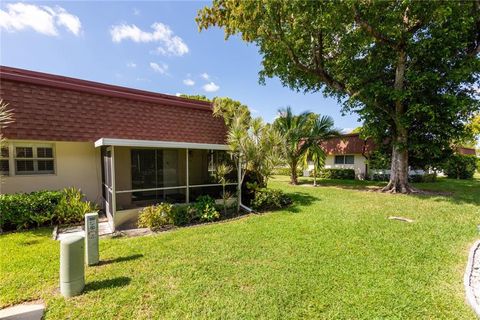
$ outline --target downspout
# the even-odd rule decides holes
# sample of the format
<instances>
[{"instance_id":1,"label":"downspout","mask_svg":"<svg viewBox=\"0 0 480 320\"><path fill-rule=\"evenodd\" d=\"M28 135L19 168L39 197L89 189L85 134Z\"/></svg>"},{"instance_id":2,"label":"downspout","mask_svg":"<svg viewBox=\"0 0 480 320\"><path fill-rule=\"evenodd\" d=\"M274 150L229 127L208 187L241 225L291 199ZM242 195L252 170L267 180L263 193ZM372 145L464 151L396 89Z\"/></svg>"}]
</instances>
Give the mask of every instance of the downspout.
<instances>
[{"instance_id":1,"label":"downspout","mask_svg":"<svg viewBox=\"0 0 480 320\"><path fill-rule=\"evenodd\" d=\"M362 156L364 156L364 157L368 162L369 158L369 157L366 156L366 148L367 140L368 138L363 140L362 152ZM365 163L365 178L369 177L368 176L368 163Z\"/></svg>"}]
</instances>

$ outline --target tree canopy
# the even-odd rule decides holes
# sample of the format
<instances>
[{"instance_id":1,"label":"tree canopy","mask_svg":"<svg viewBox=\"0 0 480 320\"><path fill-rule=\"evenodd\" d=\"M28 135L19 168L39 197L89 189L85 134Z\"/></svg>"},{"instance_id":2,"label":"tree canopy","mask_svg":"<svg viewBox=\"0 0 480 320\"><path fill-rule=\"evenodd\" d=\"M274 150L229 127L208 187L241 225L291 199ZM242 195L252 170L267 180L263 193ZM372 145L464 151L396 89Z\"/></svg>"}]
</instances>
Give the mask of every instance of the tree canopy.
<instances>
[{"instance_id":1,"label":"tree canopy","mask_svg":"<svg viewBox=\"0 0 480 320\"><path fill-rule=\"evenodd\" d=\"M196 20L201 30L217 25L224 29L226 38L239 33L243 40L257 45L262 58L262 68L259 73L261 83L267 77L278 77L284 85L296 90L308 92L322 92L326 95L337 97L343 106L343 112L356 112L363 122L364 132L382 142L387 137L392 145L391 179L384 191L408 193L414 190L408 185L408 161L411 150L443 149L450 141L463 136L465 123L479 107L479 95L475 88L480 73L480 0L463 2L459 1L305 1L301 0L279 1L267 1L215 0L211 6L200 10Z\"/></svg>"}]
</instances>

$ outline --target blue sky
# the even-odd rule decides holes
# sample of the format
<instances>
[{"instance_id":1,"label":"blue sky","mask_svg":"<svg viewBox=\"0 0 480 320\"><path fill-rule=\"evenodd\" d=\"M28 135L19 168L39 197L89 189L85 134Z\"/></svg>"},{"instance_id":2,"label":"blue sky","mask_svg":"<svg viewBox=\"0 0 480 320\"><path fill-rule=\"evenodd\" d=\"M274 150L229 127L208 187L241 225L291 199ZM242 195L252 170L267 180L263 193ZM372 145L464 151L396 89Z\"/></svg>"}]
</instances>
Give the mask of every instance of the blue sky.
<instances>
[{"instance_id":1,"label":"blue sky","mask_svg":"<svg viewBox=\"0 0 480 320\"><path fill-rule=\"evenodd\" d=\"M335 100L323 97L322 93L310 94L298 93L282 86L278 79L270 79L265 86L257 84L261 59L255 46L242 42L237 36L225 41L222 29L211 29L199 33L194 19L198 10L209 2L8 2L2 1L0 8L0 61L2 65L28 69L175 95L179 93L192 94L203 94L209 97L227 96L247 104L256 116L261 116L267 121L272 121L278 108L290 105L297 112L307 110L332 116L338 128L354 128L360 125L355 115L341 116L340 107Z\"/></svg>"}]
</instances>

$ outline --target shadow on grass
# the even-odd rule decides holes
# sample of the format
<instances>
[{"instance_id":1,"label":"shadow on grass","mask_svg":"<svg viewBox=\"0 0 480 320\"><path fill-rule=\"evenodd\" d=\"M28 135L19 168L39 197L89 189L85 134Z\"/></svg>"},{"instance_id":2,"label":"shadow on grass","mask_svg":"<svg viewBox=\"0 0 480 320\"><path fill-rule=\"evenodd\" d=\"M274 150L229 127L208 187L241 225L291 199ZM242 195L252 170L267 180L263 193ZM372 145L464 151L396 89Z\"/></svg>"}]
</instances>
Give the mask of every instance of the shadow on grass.
<instances>
[{"instance_id":1,"label":"shadow on grass","mask_svg":"<svg viewBox=\"0 0 480 320\"><path fill-rule=\"evenodd\" d=\"M412 195L422 199L432 199L437 202L449 202L455 204L471 204L480 206L480 180L477 179L461 180L441 178L436 182L432 183L422 183L414 184L415 187L425 191L440 192L445 192L451 194L439 195Z\"/></svg>"},{"instance_id":2,"label":"shadow on grass","mask_svg":"<svg viewBox=\"0 0 480 320\"><path fill-rule=\"evenodd\" d=\"M105 280L93 281L86 284L84 292L98 291L99 290L117 288L126 286L130 284L131 280L131 278L127 277L116 277L118 278L107 279Z\"/></svg>"},{"instance_id":3,"label":"shadow on grass","mask_svg":"<svg viewBox=\"0 0 480 320\"><path fill-rule=\"evenodd\" d=\"M344 189L361 190L367 190L381 187L385 185L385 182L372 181L358 180L353 180L331 179L318 179L316 188L327 187L335 187ZM313 178L303 178L299 180L299 185L313 187Z\"/></svg>"},{"instance_id":4,"label":"shadow on grass","mask_svg":"<svg viewBox=\"0 0 480 320\"><path fill-rule=\"evenodd\" d=\"M430 192L433 194L412 194L409 196L425 199L430 199L434 198L434 201L444 201L457 204L469 204L480 205L480 179L459 180L444 178L438 178L437 182L425 183L413 183L412 185L416 188L426 192ZM318 187L335 187L344 189L359 190L367 191L376 189L384 186L387 182L351 180L342 180L327 179L323 180L317 180ZM299 184L304 185L313 184L313 179L309 178L304 178L299 181Z\"/></svg>"},{"instance_id":5,"label":"shadow on grass","mask_svg":"<svg viewBox=\"0 0 480 320\"><path fill-rule=\"evenodd\" d=\"M112 259L105 260L101 260L98 264L99 266L106 265L114 263L129 261L138 259L143 257L145 255L141 254L136 254L132 255L123 257L119 257Z\"/></svg>"},{"instance_id":6,"label":"shadow on grass","mask_svg":"<svg viewBox=\"0 0 480 320\"><path fill-rule=\"evenodd\" d=\"M300 207L307 206L308 206L315 202L320 201L321 201L321 199L317 197L315 197L307 193L301 192L295 192L286 194L293 200L293 204L284 210L295 213L300 211Z\"/></svg>"}]
</instances>

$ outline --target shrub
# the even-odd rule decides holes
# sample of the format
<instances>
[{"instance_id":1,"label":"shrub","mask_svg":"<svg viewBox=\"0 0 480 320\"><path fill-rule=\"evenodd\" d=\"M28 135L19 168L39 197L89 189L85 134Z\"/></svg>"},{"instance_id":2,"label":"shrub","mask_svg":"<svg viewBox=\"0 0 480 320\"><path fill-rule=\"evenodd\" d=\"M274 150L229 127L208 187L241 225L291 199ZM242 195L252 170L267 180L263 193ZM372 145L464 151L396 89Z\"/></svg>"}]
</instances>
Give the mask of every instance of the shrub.
<instances>
[{"instance_id":1,"label":"shrub","mask_svg":"<svg viewBox=\"0 0 480 320\"><path fill-rule=\"evenodd\" d=\"M330 169L323 169L319 171L318 176L319 178L328 179L349 179L354 180L355 178L355 173L354 169L332 169L328 168Z\"/></svg>"},{"instance_id":2,"label":"shrub","mask_svg":"<svg viewBox=\"0 0 480 320\"><path fill-rule=\"evenodd\" d=\"M168 203L160 203L160 204L149 206L142 209L139 216L138 223L139 228L148 228L152 230L155 230L171 224L173 223L172 218L173 205Z\"/></svg>"},{"instance_id":3,"label":"shrub","mask_svg":"<svg viewBox=\"0 0 480 320\"><path fill-rule=\"evenodd\" d=\"M200 214L200 221L210 222L216 220L220 218L220 213L216 210L215 206L211 206L210 204L207 204L204 209Z\"/></svg>"},{"instance_id":4,"label":"shrub","mask_svg":"<svg viewBox=\"0 0 480 320\"><path fill-rule=\"evenodd\" d=\"M281 175L290 176L291 172L290 168L280 167L279 168L275 168L273 172L274 175ZM297 169L297 176L303 176L303 172L301 169Z\"/></svg>"},{"instance_id":5,"label":"shrub","mask_svg":"<svg viewBox=\"0 0 480 320\"><path fill-rule=\"evenodd\" d=\"M196 217L196 211L193 207L184 205L178 205L180 206L175 206L171 212L171 222L176 226L183 226L188 224L192 222Z\"/></svg>"},{"instance_id":6,"label":"shrub","mask_svg":"<svg viewBox=\"0 0 480 320\"><path fill-rule=\"evenodd\" d=\"M6 194L0 195L0 227L2 231L24 229L55 223L55 209L63 196L61 191L39 191L26 194L28 193Z\"/></svg>"},{"instance_id":7,"label":"shrub","mask_svg":"<svg viewBox=\"0 0 480 320\"><path fill-rule=\"evenodd\" d=\"M283 208L289 206L293 202L291 198L285 194L280 190L276 189L260 188L255 190L255 196L251 203L252 208L258 211L271 210Z\"/></svg>"},{"instance_id":8,"label":"shrub","mask_svg":"<svg viewBox=\"0 0 480 320\"><path fill-rule=\"evenodd\" d=\"M96 206L89 202L84 200L84 196L80 190L75 188L67 188L62 191L62 196L58 204L55 208L55 214L56 222L60 224L70 224L80 222L82 222L86 213L96 211Z\"/></svg>"},{"instance_id":9,"label":"shrub","mask_svg":"<svg viewBox=\"0 0 480 320\"><path fill-rule=\"evenodd\" d=\"M199 221L213 221L219 218L220 216L219 212L216 210L215 205L215 200L211 197L207 195L205 195L197 198L195 203L193 206L196 212L196 216L201 220Z\"/></svg>"},{"instance_id":10,"label":"shrub","mask_svg":"<svg viewBox=\"0 0 480 320\"><path fill-rule=\"evenodd\" d=\"M437 178L437 175L434 173L430 174L424 174L422 177L422 182L430 183L431 182L436 182Z\"/></svg>"},{"instance_id":11,"label":"shrub","mask_svg":"<svg viewBox=\"0 0 480 320\"><path fill-rule=\"evenodd\" d=\"M84 196L79 189L72 188L61 191L40 191L29 193L6 194L0 195L0 227L2 231L26 229L29 228L55 224L69 224L83 221L85 213L95 211L96 207L89 202L83 201Z\"/></svg>"},{"instance_id":12,"label":"shrub","mask_svg":"<svg viewBox=\"0 0 480 320\"><path fill-rule=\"evenodd\" d=\"M477 165L477 158L473 155L468 155L454 154L448 158L445 162L442 167L445 173L449 178L462 179L469 179L473 178Z\"/></svg>"}]
</instances>

